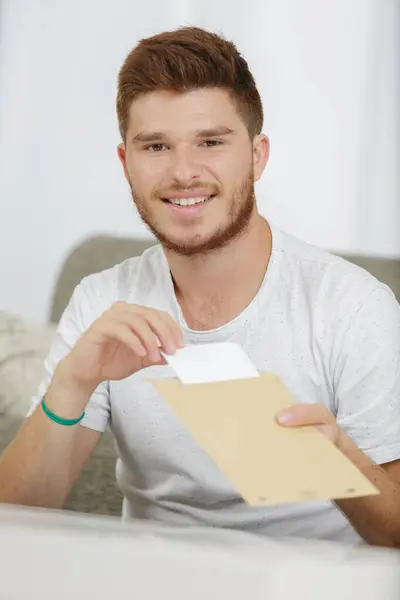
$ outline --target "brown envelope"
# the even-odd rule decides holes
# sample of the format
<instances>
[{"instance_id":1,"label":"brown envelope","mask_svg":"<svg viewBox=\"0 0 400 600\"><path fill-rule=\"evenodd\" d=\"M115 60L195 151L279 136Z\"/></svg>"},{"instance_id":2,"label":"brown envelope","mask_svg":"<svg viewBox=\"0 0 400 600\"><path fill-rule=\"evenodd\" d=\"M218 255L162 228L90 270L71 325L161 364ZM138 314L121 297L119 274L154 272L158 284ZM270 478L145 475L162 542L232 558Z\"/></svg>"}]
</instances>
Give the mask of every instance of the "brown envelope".
<instances>
[{"instance_id":1,"label":"brown envelope","mask_svg":"<svg viewBox=\"0 0 400 600\"><path fill-rule=\"evenodd\" d=\"M294 400L279 377L271 373L263 373L257 378L198 384L183 384L176 379L151 382L198 442L232 483L249 505L256 506L312 500L322 500L371 495L380 493L375 487L343 454L314 427L306 427L291 429L280 426L276 421L276 415L282 409L294 404Z\"/></svg>"}]
</instances>

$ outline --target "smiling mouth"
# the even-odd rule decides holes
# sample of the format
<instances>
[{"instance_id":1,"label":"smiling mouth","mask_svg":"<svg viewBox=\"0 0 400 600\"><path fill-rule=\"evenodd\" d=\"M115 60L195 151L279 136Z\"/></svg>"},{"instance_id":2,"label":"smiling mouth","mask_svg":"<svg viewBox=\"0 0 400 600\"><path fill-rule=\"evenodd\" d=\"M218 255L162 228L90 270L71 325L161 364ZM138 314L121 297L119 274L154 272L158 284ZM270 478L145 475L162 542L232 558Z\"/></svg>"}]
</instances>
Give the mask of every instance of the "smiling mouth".
<instances>
[{"instance_id":1,"label":"smiling mouth","mask_svg":"<svg viewBox=\"0 0 400 600\"><path fill-rule=\"evenodd\" d=\"M203 204L209 201L215 197L215 194L212 195L187 198L161 198L164 202L172 204L176 206L184 207L188 207Z\"/></svg>"}]
</instances>

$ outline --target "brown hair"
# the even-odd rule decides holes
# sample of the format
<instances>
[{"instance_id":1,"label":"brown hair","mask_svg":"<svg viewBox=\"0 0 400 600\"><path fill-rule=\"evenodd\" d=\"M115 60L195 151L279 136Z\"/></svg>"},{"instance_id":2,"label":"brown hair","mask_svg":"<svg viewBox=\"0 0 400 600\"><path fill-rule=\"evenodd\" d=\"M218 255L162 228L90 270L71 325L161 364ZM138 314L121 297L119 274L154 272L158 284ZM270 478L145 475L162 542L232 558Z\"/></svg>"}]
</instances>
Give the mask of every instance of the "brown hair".
<instances>
[{"instance_id":1,"label":"brown hair","mask_svg":"<svg viewBox=\"0 0 400 600\"><path fill-rule=\"evenodd\" d=\"M127 57L119 73L118 82L117 111L120 133L125 142L129 121L129 113L132 102L138 95L153 91L168 90L183 92L198 88L219 87L228 91L246 125L251 139L261 132L263 121L263 111L260 96L246 60L241 56L233 43L214 33L209 32L197 27L183 27L174 31L161 33L140 41Z\"/></svg>"}]
</instances>

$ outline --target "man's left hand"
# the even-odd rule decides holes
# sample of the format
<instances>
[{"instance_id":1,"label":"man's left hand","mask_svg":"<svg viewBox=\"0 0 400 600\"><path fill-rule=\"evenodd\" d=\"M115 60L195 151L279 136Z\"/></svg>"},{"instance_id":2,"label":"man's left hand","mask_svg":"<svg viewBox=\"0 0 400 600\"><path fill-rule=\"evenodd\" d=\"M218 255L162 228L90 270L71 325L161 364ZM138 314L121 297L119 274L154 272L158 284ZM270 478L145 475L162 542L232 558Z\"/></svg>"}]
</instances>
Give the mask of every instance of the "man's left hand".
<instances>
[{"instance_id":1,"label":"man's left hand","mask_svg":"<svg viewBox=\"0 0 400 600\"><path fill-rule=\"evenodd\" d=\"M400 517L398 500L400 496L400 460L396 460L380 466L376 465L370 458L359 449L337 423L334 416L324 404L296 404L277 414L277 422L286 427L314 426L344 454L371 482L379 491L379 495L368 495L364 497L339 499L334 502L344 514L356 530L369 544L400 548Z\"/></svg>"},{"instance_id":2,"label":"man's left hand","mask_svg":"<svg viewBox=\"0 0 400 600\"><path fill-rule=\"evenodd\" d=\"M337 424L334 416L324 404L300 404L294 405L278 414L277 419L278 423L283 426L289 427L314 426L339 448L341 449L343 445L345 434Z\"/></svg>"}]
</instances>

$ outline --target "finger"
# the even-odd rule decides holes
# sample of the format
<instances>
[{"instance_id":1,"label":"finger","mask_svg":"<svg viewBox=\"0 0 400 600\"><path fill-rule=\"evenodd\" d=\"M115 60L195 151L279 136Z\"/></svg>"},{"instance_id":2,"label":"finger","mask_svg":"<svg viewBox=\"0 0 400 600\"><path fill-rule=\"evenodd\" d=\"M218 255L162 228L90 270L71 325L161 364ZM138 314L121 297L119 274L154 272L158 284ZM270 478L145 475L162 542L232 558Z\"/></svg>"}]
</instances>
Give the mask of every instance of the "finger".
<instances>
[{"instance_id":1,"label":"finger","mask_svg":"<svg viewBox=\"0 0 400 600\"><path fill-rule=\"evenodd\" d=\"M150 308L144 307L131 306L130 311L135 314L138 314L146 320L151 329L157 337L162 348L169 354L173 354L176 350L178 348L183 346L183 335L179 326L169 314L163 311L158 311Z\"/></svg>"},{"instance_id":2,"label":"finger","mask_svg":"<svg viewBox=\"0 0 400 600\"><path fill-rule=\"evenodd\" d=\"M166 312L161 313L166 323L170 327L173 336L176 342L177 348L181 348L184 346L184 342L182 329L178 323L173 319L171 315Z\"/></svg>"},{"instance_id":3,"label":"finger","mask_svg":"<svg viewBox=\"0 0 400 600\"><path fill-rule=\"evenodd\" d=\"M144 349L144 355L142 354L139 356L148 356L150 362L155 363L161 360L161 356L156 338L145 319L136 312L125 308L129 305L124 305L123 303L115 304L109 316L109 321L114 328L122 326L129 329L134 336L138 339Z\"/></svg>"},{"instance_id":4,"label":"finger","mask_svg":"<svg viewBox=\"0 0 400 600\"><path fill-rule=\"evenodd\" d=\"M130 328L122 324L110 322L108 326L104 331L104 332L110 339L114 339L120 342L135 353L138 357L145 357L147 353L146 349L139 338L134 334Z\"/></svg>"},{"instance_id":5,"label":"finger","mask_svg":"<svg viewBox=\"0 0 400 600\"><path fill-rule=\"evenodd\" d=\"M169 354L173 354L178 348L183 346L183 336L180 328L174 320L167 313L159 311L149 310L144 313L144 316L159 340L162 348Z\"/></svg>"},{"instance_id":6,"label":"finger","mask_svg":"<svg viewBox=\"0 0 400 600\"><path fill-rule=\"evenodd\" d=\"M175 320L165 311L157 310L147 307L127 303L119 301L113 304L111 308L115 315L125 312L141 315L149 322L150 326L159 339L164 349L173 353L176 349L184 346L183 334L181 328Z\"/></svg>"},{"instance_id":7,"label":"finger","mask_svg":"<svg viewBox=\"0 0 400 600\"><path fill-rule=\"evenodd\" d=\"M142 362L142 368L150 367L151 366L166 365L167 363L163 356L161 354L161 358L159 361L155 361L151 360L150 359L148 355L147 355L143 357Z\"/></svg>"},{"instance_id":8,"label":"finger","mask_svg":"<svg viewBox=\"0 0 400 600\"><path fill-rule=\"evenodd\" d=\"M277 420L281 425L290 426L319 425L327 424L332 420L333 416L327 408L327 407L321 404L299 404L290 407L280 412L277 416Z\"/></svg>"},{"instance_id":9,"label":"finger","mask_svg":"<svg viewBox=\"0 0 400 600\"><path fill-rule=\"evenodd\" d=\"M159 362L162 358L158 344L156 332L152 330L148 321L144 317L137 313L132 312L121 314L120 318L129 326L132 331L139 339L145 348L146 349L146 353L151 361L155 363Z\"/></svg>"}]
</instances>

